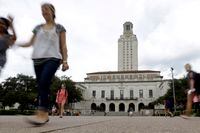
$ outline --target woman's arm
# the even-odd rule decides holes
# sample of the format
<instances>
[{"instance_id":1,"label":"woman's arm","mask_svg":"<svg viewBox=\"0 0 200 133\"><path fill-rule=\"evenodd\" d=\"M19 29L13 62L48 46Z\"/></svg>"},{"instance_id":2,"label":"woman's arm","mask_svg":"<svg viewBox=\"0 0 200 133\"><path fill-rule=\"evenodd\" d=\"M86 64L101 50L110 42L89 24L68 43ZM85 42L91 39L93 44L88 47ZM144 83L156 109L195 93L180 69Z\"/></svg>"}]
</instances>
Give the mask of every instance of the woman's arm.
<instances>
[{"instance_id":1,"label":"woman's arm","mask_svg":"<svg viewBox=\"0 0 200 133\"><path fill-rule=\"evenodd\" d=\"M62 67L62 71L68 70L69 68L67 60L68 55L67 52L66 40L66 36L65 32L61 32L60 35L60 45L62 57L62 62L63 66Z\"/></svg>"},{"instance_id":2,"label":"woman's arm","mask_svg":"<svg viewBox=\"0 0 200 133\"><path fill-rule=\"evenodd\" d=\"M56 103L58 103L59 92L57 92L56 95Z\"/></svg>"},{"instance_id":3,"label":"woman's arm","mask_svg":"<svg viewBox=\"0 0 200 133\"><path fill-rule=\"evenodd\" d=\"M10 27L13 34L12 36L11 34L10 41L10 46L12 46L15 42L17 38L15 30L13 26L13 17L9 16L8 17L8 18L10 22Z\"/></svg>"},{"instance_id":4,"label":"woman's arm","mask_svg":"<svg viewBox=\"0 0 200 133\"><path fill-rule=\"evenodd\" d=\"M35 38L35 33L31 38L29 42L27 43L22 43L18 44L18 46L23 47L31 47L29 46L33 45Z\"/></svg>"}]
</instances>

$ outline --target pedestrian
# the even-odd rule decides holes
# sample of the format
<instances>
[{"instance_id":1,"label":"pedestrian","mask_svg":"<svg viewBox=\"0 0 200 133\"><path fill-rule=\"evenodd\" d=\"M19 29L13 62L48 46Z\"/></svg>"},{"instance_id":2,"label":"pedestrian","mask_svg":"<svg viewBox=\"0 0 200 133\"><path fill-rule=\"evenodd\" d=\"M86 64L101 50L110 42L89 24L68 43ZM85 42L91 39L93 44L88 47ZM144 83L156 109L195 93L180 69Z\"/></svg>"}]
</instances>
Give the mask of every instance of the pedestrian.
<instances>
[{"instance_id":1,"label":"pedestrian","mask_svg":"<svg viewBox=\"0 0 200 133\"><path fill-rule=\"evenodd\" d=\"M57 114L57 109L55 105L53 105L51 113L52 113L52 117L53 116Z\"/></svg>"},{"instance_id":2,"label":"pedestrian","mask_svg":"<svg viewBox=\"0 0 200 133\"><path fill-rule=\"evenodd\" d=\"M128 116L133 116L133 108L131 106L128 110Z\"/></svg>"},{"instance_id":3,"label":"pedestrian","mask_svg":"<svg viewBox=\"0 0 200 133\"><path fill-rule=\"evenodd\" d=\"M171 113L172 109L172 105L171 101L167 99L168 100L164 100L165 112L165 116L169 115L168 114L172 117L174 116L172 112Z\"/></svg>"},{"instance_id":4,"label":"pedestrian","mask_svg":"<svg viewBox=\"0 0 200 133\"><path fill-rule=\"evenodd\" d=\"M12 46L15 42L17 38L16 35L13 25L13 17L9 16L7 17L9 18L1 17L0 18L0 73L6 62L6 52L8 48ZM11 34L8 32L9 28L12 32L12 34Z\"/></svg>"},{"instance_id":5,"label":"pedestrian","mask_svg":"<svg viewBox=\"0 0 200 133\"><path fill-rule=\"evenodd\" d=\"M49 3L45 3L41 5L42 15L45 20L45 23L37 25L34 29L33 31L33 35L31 39L28 43L23 44L22 47L28 47L33 45L33 52L32 56L37 83L38 89L38 109L34 118L32 119L27 119L28 122L35 125L41 125L47 123L49 120L48 113L49 101L50 89L51 81L60 65L61 63L62 65L62 71L66 71L69 67L67 61L67 53L65 28L62 25L55 22L56 15L55 14L55 9L53 5Z\"/></svg>"},{"instance_id":6,"label":"pedestrian","mask_svg":"<svg viewBox=\"0 0 200 133\"><path fill-rule=\"evenodd\" d=\"M187 94L187 98L186 109L185 114L181 115L181 117L185 118L189 118L189 115L190 117L192 113L192 109L193 99L195 95L199 98L200 96L200 74L192 70L192 68L190 64L186 64L185 67L185 69L187 73L187 77L188 85L189 89L186 90Z\"/></svg>"},{"instance_id":7,"label":"pedestrian","mask_svg":"<svg viewBox=\"0 0 200 133\"><path fill-rule=\"evenodd\" d=\"M62 118L63 116L64 111L64 107L68 97L68 92L65 85L66 84L62 84L60 89L57 91L56 102L58 105L59 117Z\"/></svg>"}]
</instances>

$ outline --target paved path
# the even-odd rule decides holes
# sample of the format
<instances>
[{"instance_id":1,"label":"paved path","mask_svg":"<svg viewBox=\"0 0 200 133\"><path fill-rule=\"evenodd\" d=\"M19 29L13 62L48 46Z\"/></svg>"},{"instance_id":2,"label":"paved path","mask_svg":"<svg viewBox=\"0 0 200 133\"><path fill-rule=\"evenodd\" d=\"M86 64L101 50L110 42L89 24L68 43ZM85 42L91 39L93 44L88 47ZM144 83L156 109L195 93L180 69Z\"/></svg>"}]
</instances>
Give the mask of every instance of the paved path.
<instances>
[{"instance_id":1,"label":"paved path","mask_svg":"<svg viewBox=\"0 0 200 133\"><path fill-rule=\"evenodd\" d=\"M41 127L34 127L28 124L24 120L24 116L0 116L0 133L200 133L200 117L194 117L189 119L185 119L178 117L171 118L169 117L128 117L122 116L118 117L110 116L105 117L103 116L73 116L68 117L68 116L61 118L55 117L51 117L49 123Z\"/></svg>"}]
</instances>

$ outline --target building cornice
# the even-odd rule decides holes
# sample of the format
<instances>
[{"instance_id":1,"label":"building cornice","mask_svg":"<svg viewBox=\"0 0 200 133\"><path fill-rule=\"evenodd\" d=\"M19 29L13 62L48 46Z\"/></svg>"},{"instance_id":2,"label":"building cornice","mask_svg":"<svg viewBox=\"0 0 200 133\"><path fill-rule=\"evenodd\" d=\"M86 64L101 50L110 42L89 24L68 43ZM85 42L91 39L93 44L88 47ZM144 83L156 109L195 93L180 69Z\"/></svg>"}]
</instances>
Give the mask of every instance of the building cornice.
<instances>
[{"instance_id":1,"label":"building cornice","mask_svg":"<svg viewBox=\"0 0 200 133\"><path fill-rule=\"evenodd\" d=\"M88 81L82 82L77 82L75 83L84 84L92 84L97 83L95 84L100 84L104 83L105 84L118 83L143 83L156 82L160 82L163 80L156 80L152 81L113 81L105 82L107 81L101 82L86 82Z\"/></svg>"},{"instance_id":2,"label":"building cornice","mask_svg":"<svg viewBox=\"0 0 200 133\"><path fill-rule=\"evenodd\" d=\"M125 74L136 73L140 74L138 73L160 73L160 71L146 70L136 70L134 71L107 71L97 72L87 73L87 75L100 74Z\"/></svg>"}]
</instances>

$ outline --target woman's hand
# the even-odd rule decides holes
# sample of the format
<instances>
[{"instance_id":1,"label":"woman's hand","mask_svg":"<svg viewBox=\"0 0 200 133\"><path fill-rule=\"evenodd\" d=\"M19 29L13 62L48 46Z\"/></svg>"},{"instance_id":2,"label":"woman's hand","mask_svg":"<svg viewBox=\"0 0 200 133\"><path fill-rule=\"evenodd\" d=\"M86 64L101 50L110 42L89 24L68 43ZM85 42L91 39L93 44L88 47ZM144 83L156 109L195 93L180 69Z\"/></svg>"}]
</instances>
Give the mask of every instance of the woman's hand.
<instances>
[{"instance_id":1,"label":"woman's hand","mask_svg":"<svg viewBox=\"0 0 200 133\"><path fill-rule=\"evenodd\" d=\"M13 35L10 36L10 43L11 41L10 46L12 46L14 44L17 39L16 33L14 27L13 28L13 23L14 17L13 17L10 15L7 16L7 17L9 21L9 28L10 26L12 33L13 31Z\"/></svg>"},{"instance_id":2,"label":"woman's hand","mask_svg":"<svg viewBox=\"0 0 200 133\"><path fill-rule=\"evenodd\" d=\"M63 62L62 65L62 71L65 71L69 69L69 66L67 62Z\"/></svg>"},{"instance_id":3,"label":"woman's hand","mask_svg":"<svg viewBox=\"0 0 200 133\"><path fill-rule=\"evenodd\" d=\"M13 28L13 23L14 17L13 17L10 15L7 16L10 22L10 27Z\"/></svg>"}]
</instances>

